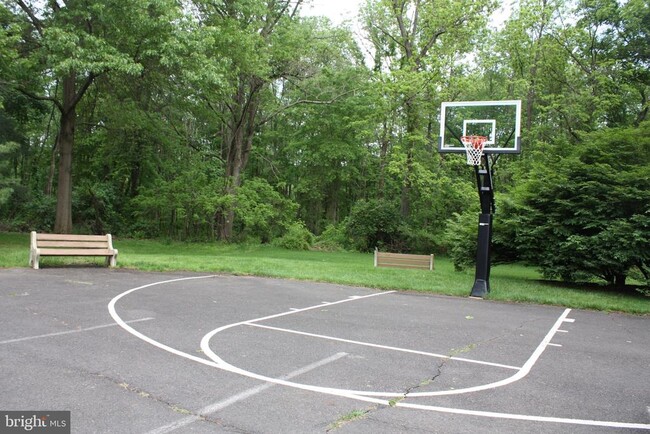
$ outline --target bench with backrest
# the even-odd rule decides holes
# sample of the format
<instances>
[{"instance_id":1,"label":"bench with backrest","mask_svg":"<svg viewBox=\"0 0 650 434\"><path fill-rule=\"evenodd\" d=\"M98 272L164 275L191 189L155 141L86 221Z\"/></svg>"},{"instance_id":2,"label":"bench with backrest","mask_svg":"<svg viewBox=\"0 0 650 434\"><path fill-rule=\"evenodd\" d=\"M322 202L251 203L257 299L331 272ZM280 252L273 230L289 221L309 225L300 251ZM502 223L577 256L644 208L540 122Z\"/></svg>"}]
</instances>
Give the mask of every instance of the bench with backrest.
<instances>
[{"instance_id":1,"label":"bench with backrest","mask_svg":"<svg viewBox=\"0 0 650 434\"><path fill-rule=\"evenodd\" d=\"M406 254L382 252L375 249L374 263L375 267L390 267L414 269L433 270L434 268L434 255L424 255Z\"/></svg>"},{"instance_id":2,"label":"bench with backrest","mask_svg":"<svg viewBox=\"0 0 650 434\"><path fill-rule=\"evenodd\" d=\"M111 267L116 266L116 262L118 250L113 248L111 235L84 235L62 234L50 234L31 232L30 258L29 260L30 266L35 269L39 269L39 261L42 256L105 256L107 265Z\"/></svg>"}]
</instances>

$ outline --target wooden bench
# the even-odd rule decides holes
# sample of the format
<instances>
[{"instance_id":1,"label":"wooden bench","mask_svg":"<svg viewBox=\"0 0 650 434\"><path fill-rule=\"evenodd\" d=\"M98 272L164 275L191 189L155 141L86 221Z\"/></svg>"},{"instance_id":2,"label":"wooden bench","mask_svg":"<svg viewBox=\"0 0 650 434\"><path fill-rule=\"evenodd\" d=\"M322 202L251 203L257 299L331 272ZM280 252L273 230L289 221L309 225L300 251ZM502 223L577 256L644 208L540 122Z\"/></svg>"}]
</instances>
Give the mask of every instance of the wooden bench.
<instances>
[{"instance_id":1,"label":"wooden bench","mask_svg":"<svg viewBox=\"0 0 650 434\"><path fill-rule=\"evenodd\" d=\"M434 268L434 255L425 255L405 254L380 252L375 248L374 263L375 267L390 267L414 269L433 270Z\"/></svg>"},{"instance_id":2,"label":"wooden bench","mask_svg":"<svg viewBox=\"0 0 650 434\"><path fill-rule=\"evenodd\" d=\"M29 263L32 268L39 269L39 261L41 256L106 256L106 265L112 267L116 266L116 262L118 250L113 248L112 243L112 238L110 234L102 235L82 235L60 234L51 234L37 233L33 231L31 233L30 254Z\"/></svg>"}]
</instances>

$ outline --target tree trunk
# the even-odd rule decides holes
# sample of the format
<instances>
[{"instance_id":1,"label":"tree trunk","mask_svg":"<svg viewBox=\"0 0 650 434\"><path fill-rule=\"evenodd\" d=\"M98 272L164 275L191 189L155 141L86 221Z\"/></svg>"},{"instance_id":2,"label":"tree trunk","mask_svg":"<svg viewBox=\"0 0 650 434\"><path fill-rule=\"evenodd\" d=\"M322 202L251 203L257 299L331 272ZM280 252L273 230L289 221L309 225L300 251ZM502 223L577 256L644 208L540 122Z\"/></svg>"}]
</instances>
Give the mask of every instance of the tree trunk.
<instances>
[{"instance_id":1,"label":"tree trunk","mask_svg":"<svg viewBox=\"0 0 650 434\"><path fill-rule=\"evenodd\" d=\"M59 155L56 214L54 232L58 233L67 234L72 232L72 155L74 144L74 134L76 121L75 100L75 73L70 73L63 81L63 109L61 114L60 127L57 141L59 149Z\"/></svg>"},{"instance_id":2,"label":"tree trunk","mask_svg":"<svg viewBox=\"0 0 650 434\"><path fill-rule=\"evenodd\" d=\"M547 1L545 0L542 3L541 23L537 33L537 38L533 47L534 53L533 63L529 71L529 83L526 101L526 131L530 133L532 129L535 105L536 105L537 93L538 68L542 53L541 46L546 25L545 19L546 13Z\"/></svg>"},{"instance_id":3,"label":"tree trunk","mask_svg":"<svg viewBox=\"0 0 650 434\"><path fill-rule=\"evenodd\" d=\"M624 291L626 286L626 275L622 273L616 273L614 276L614 286L617 291Z\"/></svg>"},{"instance_id":4,"label":"tree trunk","mask_svg":"<svg viewBox=\"0 0 650 434\"><path fill-rule=\"evenodd\" d=\"M338 199L338 192L340 188L339 181L335 180L328 188L328 192L326 198L326 221L333 223L337 223L338 221L339 202Z\"/></svg>"},{"instance_id":5,"label":"tree trunk","mask_svg":"<svg viewBox=\"0 0 650 434\"><path fill-rule=\"evenodd\" d=\"M646 93L644 89L640 89L641 102L641 106L642 108L637 115L635 123L635 126L637 126L642 122L646 120L649 110L650 99L646 97Z\"/></svg>"},{"instance_id":6,"label":"tree trunk","mask_svg":"<svg viewBox=\"0 0 650 434\"><path fill-rule=\"evenodd\" d=\"M241 185L241 176L247 165L252 145L256 126L255 122L259 104L259 91L264 84L263 80L256 78L242 79L236 97L228 127L225 141L226 145L224 159L226 163L225 177L226 176L225 194L234 197L229 208L218 213L216 218L219 229L219 239L228 241L232 238L234 225L236 194L237 190Z\"/></svg>"},{"instance_id":7,"label":"tree trunk","mask_svg":"<svg viewBox=\"0 0 650 434\"><path fill-rule=\"evenodd\" d=\"M402 186L400 198L400 214L402 219L406 220L410 215L411 209L410 200L411 186L408 173L405 177L404 182ZM411 165L408 162L407 165Z\"/></svg>"},{"instance_id":8,"label":"tree trunk","mask_svg":"<svg viewBox=\"0 0 650 434\"><path fill-rule=\"evenodd\" d=\"M58 149L58 139L59 135L57 133L57 137L55 139L54 145L51 151L49 172L48 174L47 183L44 191L45 195L50 196L52 195L55 173L56 175L56 156Z\"/></svg>"},{"instance_id":9,"label":"tree trunk","mask_svg":"<svg viewBox=\"0 0 650 434\"><path fill-rule=\"evenodd\" d=\"M402 219L408 219L411 211L411 195L413 164L413 158L418 142L416 138L420 132L419 127L420 126L418 108L413 101L414 96L405 102L406 122L406 164L401 193L400 202L400 211Z\"/></svg>"},{"instance_id":10,"label":"tree trunk","mask_svg":"<svg viewBox=\"0 0 650 434\"><path fill-rule=\"evenodd\" d=\"M391 131L392 125L389 126L388 122L385 118L382 125L382 133L378 140L380 145L379 166L378 195L382 199L385 194L386 169L388 162L388 157L387 159L388 152L391 142Z\"/></svg>"}]
</instances>

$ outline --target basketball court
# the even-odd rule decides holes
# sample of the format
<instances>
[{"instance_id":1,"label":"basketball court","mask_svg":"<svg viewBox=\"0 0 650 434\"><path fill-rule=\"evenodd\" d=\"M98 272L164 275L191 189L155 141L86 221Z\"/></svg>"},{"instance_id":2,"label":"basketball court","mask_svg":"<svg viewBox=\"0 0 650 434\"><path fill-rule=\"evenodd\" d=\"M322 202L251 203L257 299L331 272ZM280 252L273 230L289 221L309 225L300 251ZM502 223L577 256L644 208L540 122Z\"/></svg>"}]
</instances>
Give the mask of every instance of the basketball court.
<instances>
[{"instance_id":1,"label":"basketball court","mask_svg":"<svg viewBox=\"0 0 650 434\"><path fill-rule=\"evenodd\" d=\"M643 317L389 291L326 284L247 277L151 273L93 268L46 268L38 271L25 269L0 270L1 359L2 369L0 410L71 410L72 432L140 433L189 432L566 432L646 432L650 431L649 318Z\"/></svg>"}]
</instances>

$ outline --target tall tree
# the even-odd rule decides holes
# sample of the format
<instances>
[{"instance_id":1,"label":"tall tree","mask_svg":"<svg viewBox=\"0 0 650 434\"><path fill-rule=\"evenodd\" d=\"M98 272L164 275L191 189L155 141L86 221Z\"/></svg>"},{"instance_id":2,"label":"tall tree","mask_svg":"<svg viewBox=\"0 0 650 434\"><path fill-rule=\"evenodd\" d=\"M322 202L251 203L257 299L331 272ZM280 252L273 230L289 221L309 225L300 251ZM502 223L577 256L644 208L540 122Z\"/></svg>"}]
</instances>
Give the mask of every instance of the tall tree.
<instances>
[{"instance_id":1,"label":"tall tree","mask_svg":"<svg viewBox=\"0 0 650 434\"><path fill-rule=\"evenodd\" d=\"M59 129L54 143L59 153L55 231L62 233L72 232L72 167L78 106L98 76L111 72L117 72L134 75L142 70L138 57L151 55L149 43L159 27L168 27L177 16L179 6L172 0L152 0L134 3L126 0L113 0L101 3L54 0L46 2L19 0L1 0L13 14L13 23L7 32L20 34L12 48L16 61L2 84L12 86L31 98L52 103L59 114ZM124 41L139 41L130 45Z\"/></svg>"},{"instance_id":2,"label":"tall tree","mask_svg":"<svg viewBox=\"0 0 650 434\"><path fill-rule=\"evenodd\" d=\"M283 114L285 109L301 104L316 104L325 103L332 100L305 86L301 97L289 100L283 97L287 87L301 88L299 83L321 72L317 66L328 48L327 41L334 36L316 20L301 18L298 13L303 1L273 0L253 0L248 2L196 0L195 4L202 23L220 28L222 38L216 41L214 49L215 58L225 56L230 62L226 87L204 89L202 97L211 108L219 126L224 172L224 194L229 197L215 215L220 238L226 240L233 237L237 190L241 187L256 139L270 120Z\"/></svg>"},{"instance_id":3,"label":"tall tree","mask_svg":"<svg viewBox=\"0 0 650 434\"><path fill-rule=\"evenodd\" d=\"M374 47L376 70L389 70L394 79L393 98L398 98L403 125L403 139L402 146L405 158L401 197L401 215L405 218L410 215L413 163L417 153L426 142L426 135L424 110L425 96L431 96L427 91L441 81L442 71L452 66L444 63L441 59L471 51L470 43L485 24L490 11L496 5L490 0L478 0L466 1L448 0L440 2L428 0L380 0L375 2L369 1L364 11L364 23Z\"/></svg>"},{"instance_id":4,"label":"tall tree","mask_svg":"<svg viewBox=\"0 0 650 434\"><path fill-rule=\"evenodd\" d=\"M650 5L645 0L634 0L623 2L612 0L590 0L578 3L576 14L579 18L576 27L583 30L579 52L584 60L588 56L595 61L590 71L598 82L599 87L606 87L611 90L598 102L605 102L603 118L611 126L627 125L633 123L637 125L647 118L649 101L650 75ZM588 64L583 60L582 65Z\"/></svg>"},{"instance_id":5,"label":"tall tree","mask_svg":"<svg viewBox=\"0 0 650 434\"><path fill-rule=\"evenodd\" d=\"M232 198L215 216L219 230L220 239L232 239L235 214L234 199L237 190L241 185L243 172L248 163L255 135L260 124L259 111L271 82L293 72L291 50L295 50L295 57L304 50L301 41L286 30L298 22L298 10L303 1L273 0L256 0L244 2L229 0L222 2L206 0L194 0L200 22L204 25L218 27L222 33L222 38L215 41L214 54L216 58L224 56L230 61L230 73L227 78L228 82L226 88L206 89L202 96L217 118L221 128L220 136L225 172L224 193Z\"/></svg>"}]
</instances>

